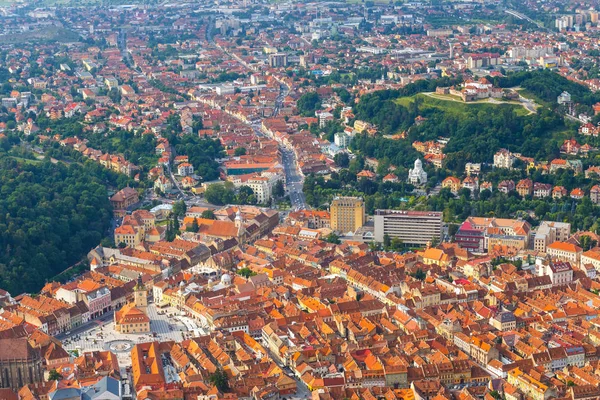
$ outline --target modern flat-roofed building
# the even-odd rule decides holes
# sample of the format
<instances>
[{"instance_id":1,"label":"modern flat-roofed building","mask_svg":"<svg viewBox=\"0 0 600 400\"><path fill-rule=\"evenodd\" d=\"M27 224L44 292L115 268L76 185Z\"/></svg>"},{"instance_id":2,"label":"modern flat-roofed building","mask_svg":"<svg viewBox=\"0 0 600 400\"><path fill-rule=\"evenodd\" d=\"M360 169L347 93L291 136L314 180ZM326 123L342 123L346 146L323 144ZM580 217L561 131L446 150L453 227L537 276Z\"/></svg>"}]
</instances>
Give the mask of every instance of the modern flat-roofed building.
<instances>
[{"instance_id":1,"label":"modern flat-roofed building","mask_svg":"<svg viewBox=\"0 0 600 400\"><path fill-rule=\"evenodd\" d=\"M365 207L364 200L359 197L337 197L333 199L330 208L330 225L332 230L344 234L350 232L354 233L358 229L364 225L365 221Z\"/></svg>"},{"instance_id":2,"label":"modern flat-roofed building","mask_svg":"<svg viewBox=\"0 0 600 400\"><path fill-rule=\"evenodd\" d=\"M442 232L442 212L425 211L381 210L376 210L374 216L374 237L376 241L381 242L384 240L384 236L387 235L391 238L397 238L401 240L406 244L417 245L425 245L434 239L441 240Z\"/></svg>"},{"instance_id":3,"label":"modern flat-roofed building","mask_svg":"<svg viewBox=\"0 0 600 400\"><path fill-rule=\"evenodd\" d=\"M565 242L569 239L571 228L571 224L569 223L546 221L542 221L535 234L534 239L534 250L546 252L546 247L557 241Z\"/></svg>"}]
</instances>

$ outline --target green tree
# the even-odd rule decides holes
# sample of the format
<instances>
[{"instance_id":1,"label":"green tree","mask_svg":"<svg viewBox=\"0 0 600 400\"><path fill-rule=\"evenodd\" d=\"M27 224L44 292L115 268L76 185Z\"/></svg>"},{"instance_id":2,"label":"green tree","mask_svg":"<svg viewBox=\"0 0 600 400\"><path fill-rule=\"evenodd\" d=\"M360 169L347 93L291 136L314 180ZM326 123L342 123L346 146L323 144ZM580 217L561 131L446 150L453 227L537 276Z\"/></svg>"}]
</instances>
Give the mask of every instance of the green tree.
<instances>
[{"instance_id":1,"label":"green tree","mask_svg":"<svg viewBox=\"0 0 600 400\"><path fill-rule=\"evenodd\" d=\"M304 94L298 99L297 104L297 108L301 115L306 116L314 116L316 110L320 109L321 105L321 101L319 95L315 92L309 92Z\"/></svg>"},{"instance_id":2,"label":"green tree","mask_svg":"<svg viewBox=\"0 0 600 400\"><path fill-rule=\"evenodd\" d=\"M341 152L336 154L335 153L334 160L335 164L339 167L342 168L346 168L349 166L350 162L348 154L345 152Z\"/></svg>"},{"instance_id":3,"label":"green tree","mask_svg":"<svg viewBox=\"0 0 600 400\"><path fill-rule=\"evenodd\" d=\"M55 164L46 160L36 163L22 162L0 155L0 240L0 287L11 292L37 292L47 280L80 261L85 254L99 243L109 228L112 215L112 208L108 199L106 183L118 187L119 175L105 169L93 161L86 161L70 165L60 162ZM3 153L3 143L12 141L8 134L5 139L0 139L0 153ZM64 149L58 148L55 153L62 154Z\"/></svg>"},{"instance_id":4,"label":"green tree","mask_svg":"<svg viewBox=\"0 0 600 400\"><path fill-rule=\"evenodd\" d=\"M247 150L246 149L245 147L239 147L234 150L234 156L238 157L241 156L246 155Z\"/></svg>"},{"instance_id":5,"label":"green tree","mask_svg":"<svg viewBox=\"0 0 600 400\"><path fill-rule=\"evenodd\" d=\"M183 217L187 211L187 207L184 201L180 200L181 201L176 201L173 205L172 213L177 217Z\"/></svg>"},{"instance_id":6,"label":"green tree","mask_svg":"<svg viewBox=\"0 0 600 400\"><path fill-rule=\"evenodd\" d=\"M244 278L248 279L249 277L257 275L256 273L249 268L247 267L246 267L237 271L237 274L244 277Z\"/></svg>"},{"instance_id":7,"label":"green tree","mask_svg":"<svg viewBox=\"0 0 600 400\"><path fill-rule=\"evenodd\" d=\"M213 384L220 391L224 393L229 392L230 389L229 382L227 375L223 370L219 368L213 373L209 375L209 382Z\"/></svg>"},{"instance_id":8,"label":"green tree","mask_svg":"<svg viewBox=\"0 0 600 400\"><path fill-rule=\"evenodd\" d=\"M330 233L330 234L326 236L325 241L329 243L338 244L342 243L341 242L339 236L333 232Z\"/></svg>"},{"instance_id":9,"label":"green tree","mask_svg":"<svg viewBox=\"0 0 600 400\"><path fill-rule=\"evenodd\" d=\"M383 241L383 245L385 249L389 249L391 245L391 239L389 235L388 234L384 234Z\"/></svg>"},{"instance_id":10,"label":"green tree","mask_svg":"<svg viewBox=\"0 0 600 400\"><path fill-rule=\"evenodd\" d=\"M54 369L50 371L49 374L48 380L51 381L58 381L63 379L62 375L55 369Z\"/></svg>"},{"instance_id":11,"label":"green tree","mask_svg":"<svg viewBox=\"0 0 600 400\"><path fill-rule=\"evenodd\" d=\"M278 180L275 184L273 188L273 192L272 193L275 198L280 198L284 197L285 193L285 190L284 185L282 180Z\"/></svg>"},{"instance_id":12,"label":"green tree","mask_svg":"<svg viewBox=\"0 0 600 400\"><path fill-rule=\"evenodd\" d=\"M586 235L582 235L580 239L580 244L584 252L589 250L597 245L596 241L591 238L590 236Z\"/></svg>"},{"instance_id":13,"label":"green tree","mask_svg":"<svg viewBox=\"0 0 600 400\"><path fill-rule=\"evenodd\" d=\"M423 281L426 279L427 275L425 271L423 269L419 268L412 274L411 275L412 277L418 280Z\"/></svg>"},{"instance_id":14,"label":"green tree","mask_svg":"<svg viewBox=\"0 0 600 400\"><path fill-rule=\"evenodd\" d=\"M199 226L198 222L196 218L194 218L191 225L186 228L186 231L197 233L199 230Z\"/></svg>"},{"instance_id":15,"label":"green tree","mask_svg":"<svg viewBox=\"0 0 600 400\"><path fill-rule=\"evenodd\" d=\"M254 191L248 186L244 185L240 187L240 188L237 195L237 203L240 204L249 204L256 203L256 198L251 196L253 196L254 195Z\"/></svg>"},{"instance_id":16,"label":"green tree","mask_svg":"<svg viewBox=\"0 0 600 400\"><path fill-rule=\"evenodd\" d=\"M205 219L209 219L213 220L217 218L212 210L204 210L201 214L201 218Z\"/></svg>"},{"instance_id":17,"label":"green tree","mask_svg":"<svg viewBox=\"0 0 600 400\"><path fill-rule=\"evenodd\" d=\"M209 185L204 194L205 199L212 204L221 205L233 203L235 199L235 192L233 188L233 184L230 182L226 182L222 184L213 184Z\"/></svg>"}]
</instances>

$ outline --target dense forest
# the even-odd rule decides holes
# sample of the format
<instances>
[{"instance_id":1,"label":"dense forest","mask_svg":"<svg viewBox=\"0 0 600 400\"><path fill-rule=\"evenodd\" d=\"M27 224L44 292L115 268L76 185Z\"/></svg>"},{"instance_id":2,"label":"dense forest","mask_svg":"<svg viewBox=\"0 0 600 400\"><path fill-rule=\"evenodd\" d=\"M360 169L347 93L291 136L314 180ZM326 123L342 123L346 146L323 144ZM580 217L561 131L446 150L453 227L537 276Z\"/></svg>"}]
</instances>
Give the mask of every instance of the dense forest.
<instances>
[{"instance_id":1,"label":"dense forest","mask_svg":"<svg viewBox=\"0 0 600 400\"><path fill-rule=\"evenodd\" d=\"M47 280L79 261L88 250L99 243L109 226L112 212L104 182L95 174L90 163L66 165L61 162L54 164L49 161L37 162L22 162L0 155L0 287L10 291L13 295L26 291L37 291Z\"/></svg>"},{"instance_id":2,"label":"dense forest","mask_svg":"<svg viewBox=\"0 0 600 400\"><path fill-rule=\"evenodd\" d=\"M508 147L513 151L540 159L551 159L558 156L559 143L552 136L559 129L564 128L564 122L560 116L546 109L541 109L536 115L526 116L518 116L513 107L508 105L479 107L463 113L453 113L431 108L421 111L411 111L403 106L386 100L379 109L391 115L388 121L405 128L411 125L415 115L420 115L428 119L424 123L409 130L408 140L391 140L380 136L373 138L357 134L350 147L368 157L381 158L388 157L393 165L409 167L419 155L411 146L412 141L435 140L442 136L451 138L443 152L447 155L446 164L447 168L453 171L463 171L465 162L491 162L494 154L499 148ZM397 117L398 124L393 123ZM395 113L391 108L399 110Z\"/></svg>"},{"instance_id":3,"label":"dense forest","mask_svg":"<svg viewBox=\"0 0 600 400\"><path fill-rule=\"evenodd\" d=\"M574 102L589 106L593 105L600 100L600 96L594 93L587 87L576 82L570 80L550 70L536 70L519 72L502 77L487 78L496 86L504 88L521 87L545 102L556 104L558 96L564 91L570 93Z\"/></svg>"},{"instance_id":4,"label":"dense forest","mask_svg":"<svg viewBox=\"0 0 600 400\"><path fill-rule=\"evenodd\" d=\"M552 139L558 129L564 128L563 118L550 110L543 108L536 114L529 116L518 116L513 107L505 105L487 107L458 115L436 111L429 113L423 113L428 120L411 131L410 139L417 140L434 140L442 136L451 138L443 152L447 155L446 165L448 169L455 171L463 171L465 162L492 162L494 153L500 148L507 147L512 151L541 160L546 160L558 157L560 144Z\"/></svg>"}]
</instances>

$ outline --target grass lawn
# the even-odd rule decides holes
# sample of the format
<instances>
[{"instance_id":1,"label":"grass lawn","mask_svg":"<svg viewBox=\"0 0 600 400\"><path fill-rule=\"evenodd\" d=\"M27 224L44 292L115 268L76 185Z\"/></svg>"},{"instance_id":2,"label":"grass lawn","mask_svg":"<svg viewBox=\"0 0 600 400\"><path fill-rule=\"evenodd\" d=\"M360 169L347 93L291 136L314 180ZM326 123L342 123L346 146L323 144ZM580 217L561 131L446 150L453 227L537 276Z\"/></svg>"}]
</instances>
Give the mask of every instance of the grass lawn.
<instances>
[{"instance_id":1,"label":"grass lawn","mask_svg":"<svg viewBox=\"0 0 600 400\"><path fill-rule=\"evenodd\" d=\"M431 94L429 95L421 93L414 96L406 97L402 97L395 100L396 103L407 107L413 102L415 97L419 98L421 102L419 106L422 110L430 108L434 108L446 112L456 114L464 114L471 111L479 109L486 109L492 107L505 106L512 107L516 114L520 116L530 115L528 111L518 103L514 102L503 102L503 104L492 103L487 99L474 102L465 103L456 96Z\"/></svg>"},{"instance_id":2,"label":"grass lawn","mask_svg":"<svg viewBox=\"0 0 600 400\"><path fill-rule=\"evenodd\" d=\"M541 99L526 89L520 88L516 89L515 89L522 97L535 101L536 103L548 108L552 109L554 105L550 102L545 101Z\"/></svg>"},{"instance_id":3,"label":"grass lawn","mask_svg":"<svg viewBox=\"0 0 600 400\"><path fill-rule=\"evenodd\" d=\"M38 164L42 162L41 160L28 159L14 156L8 156L11 158L19 162L21 162L27 164Z\"/></svg>"},{"instance_id":4,"label":"grass lawn","mask_svg":"<svg viewBox=\"0 0 600 400\"><path fill-rule=\"evenodd\" d=\"M78 41L79 35L73 31L59 27L51 26L36 30L16 34L4 35L0 35L0 43L13 44L18 44L32 42L60 42L65 43Z\"/></svg>"}]
</instances>

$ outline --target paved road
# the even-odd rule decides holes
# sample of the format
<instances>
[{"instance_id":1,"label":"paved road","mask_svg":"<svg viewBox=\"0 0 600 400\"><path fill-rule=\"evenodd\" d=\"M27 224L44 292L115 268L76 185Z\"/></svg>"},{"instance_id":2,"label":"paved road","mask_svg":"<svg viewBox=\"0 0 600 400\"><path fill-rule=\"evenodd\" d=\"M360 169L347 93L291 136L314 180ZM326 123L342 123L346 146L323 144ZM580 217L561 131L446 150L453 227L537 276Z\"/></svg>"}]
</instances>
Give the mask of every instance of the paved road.
<instances>
[{"instance_id":1,"label":"paved road","mask_svg":"<svg viewBox=\"0 0 600 400\"><path fill-rule=\"evenodd\" d=\"M283 150L282 160L286 176L286 186L293 208L303 209L307 209L308 207L303 191L303 185L304 179L299 172L296 159L295 153L291 151L287 150Z\"/></svg>"}]
</instances>

